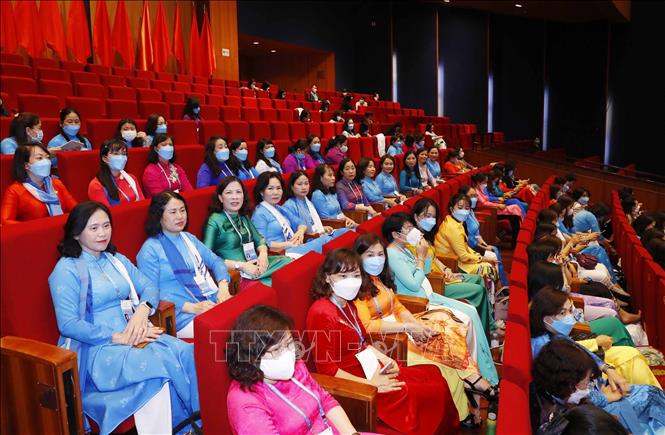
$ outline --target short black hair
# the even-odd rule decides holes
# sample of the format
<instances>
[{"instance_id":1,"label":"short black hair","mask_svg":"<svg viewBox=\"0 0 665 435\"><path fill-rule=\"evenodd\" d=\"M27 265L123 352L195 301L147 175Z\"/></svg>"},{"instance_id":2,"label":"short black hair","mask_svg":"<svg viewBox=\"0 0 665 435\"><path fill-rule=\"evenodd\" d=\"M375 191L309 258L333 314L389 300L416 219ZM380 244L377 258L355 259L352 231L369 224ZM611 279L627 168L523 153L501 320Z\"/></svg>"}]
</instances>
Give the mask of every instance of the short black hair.
<instances>
[{"instance_id":1,"label":"short black hair","mask_svg":"<svg viewBox=\"0 0 665 435\"><path fill-rule=\"evenodd\" d=\"M465 194L458 192L458 193L452 196L449 202L448 206L449 210L454 208L454 207L458 202L463 201L470 207L471 205L471 201L469 197Z\"/></svg>"},{"instance_id":2,"label":"short black hair","mask_svg":"<svg viewBox=\"0 0 665 435\"><path fill-rule=\"evenodd\" d=\"M435 201L431 199L426 197L422 197L415 203L412 210L413 217L414 223L417 215L419 215L425 211L430 207L434 207L436 216L437 225L434 226L430 231L426 232L421 228L420 230L422 231L426 240L427 240L433 245L436 234L438 230L438 223L440 216L440 211L438 206Z\"/></svg>"},{"instance_id":3,"label":"short black hair","mask_svg":"<svg viewBox=\"0 0 665 435\"><path fill-rule=\"evenodd\" d=\"M64 239L58 244L58 249L62 257L79 258L82 252L82 248L79 241L75 239L84 231L87 224L91 217L96 211L101 210L105 212L112 227L112 216L108 207L101 203L94 201L86 201L80 203L73 208L69 215L64 227ZM104 250L114 255L118 251L111 241Z\"/></svg>"},{"instance_id":4,"label":"short black hair","mask_svg":"<svg viewBox=\"0 0 665 435\"><path fill-rule=\"evenodd\" d=\"M209 215L213 213L222 213L224 210L223 205L219 199L225 189L233 182L237 182L241 187L243 195L243 203L238 212L239 215L247 215L252 211L248 199L248 193L243 183L235 176L227 176L220 181L211 199L211 203L208 209Z\"/></svg>"},{"instance_id":5,"label":"short black hair","mask_svg":"<svg viewBox=\"0 0 665 435\"><path fill-rule=\"evenodd\" d=\"M568 422L559 435L599 434L610 435L629 435L629 433L619 421L611 414L599 407L589 404L583 404L572 408L565 412L563 418Z\"/></svg>"},{"instance_id":6,"label":"short black hair","mask_svg":"<svg viewBox=\"0 0 665 435\"><path fill-rule=\"evenodd\" d=\"M13 158L13 166L12 168L14 180L20 182L25 182L28 178L28 174L25 165L28 164L33 148L39 148L47 154L49 153L46 147L40 143L24 143L19 145L15 151Z\"/></svg>"},{"instance_id":7,"label":"short black hair","mask_svg":"<svg viewBox=\"0 0 665 435\"><path fill-rule=\"evenodd\" d=\"M157 124L160 117L164 118L165 122L168 119L163 115L157 113L153 113L147 118L145 130L146 134L153 136L156 134Z\"/></svg>"},{"instance_id":8,"label":"short black hair","mask_svg":"<svg viewBox=\"0 0 665 435\"><path fill-rule=\"evenodd\" d=\"M119 121L116 127L116 134L115 136L117 139L124 140L122 137L122 126L125 124L129 124L133 125L136 131L138 132L138 128L136 122L131 118L123 118L119 120ZM145 140L137 136L131 143L132 147L144 147Z\"/></svg>"},{"instance_id":9,"label":"short black hair","mask_svg":"<svg viewBox=\"0 0 665 435\"><path fill-rule=\"evenodd\" d=\"M321 164L316 167L314 171L312 192L318 190L325 194L336 194L336 189L334 184L329 188L325 186L322 181L322 177L324 176L327 171L331 171L334 177L335 172L332 166L325 164Z\"/></svg>"},{"instance_id":10,"label":"short black hair","mask_svg":"<svg viewBox=\"0 0 665 435\"><path fill-rule=\"evenodd\" d=\"M562 290L564 282L561 266L545 261L538 261L537 263L529 265L528 278L528 293L529 297L533 297L539 290L546 286L549 286L557 290ZM530 327L533 329L533 322Z\"/></svg>"},{"instance_id":11,"label":"short black hair","mask_svg":"<svg viewBox=\"0 0 665 435\"><path fill-rule=\"evenodd\" d=\"M277 179L283 191L284 187L283 181L281 176L275 172L270 171L266 171L259 175L256 182L253 193L256 204L262 203L263 199L262 193L268 186L271 179Z\"/></svg>"},{"instance_id":12,"label":"short black hair","mask_svg":"<svg viewBox=\"0 0 665 435\"><path fill-rule=\"evenodd\" d=\"M401 232L404 224L408 222L415 226L415 224L411 216L406 213L402 212L398 212L390 215L386 218L382 226L382 233L384 237L387 241L391 243L394 241L393 232Z\"/></svg>"},{"instance_id":13,"label":"short black hair","mask_svg":"<svg viewBox=\"0 0 665 435\"><path fill-rule=\"evenodd\" d=\"M177 192L170 190L166 190L152 197L148 212L147 220L144 225L144 229L148 237L155 237L162 231L161 220L163 216L165 207L171 199L176 199L183 202L186 211L188 216L188 208L187 203L183 197ZM187 222L185 228L187 227Z\"/></svg>"},{"instance_id":14,"label":"short black hair","mask_svg":"<svg viewBox=\"0 0 665 435\"><path fill-rule=\"evenodd\" d=\"M303 176L309 180L306 172L302 170L296 170L290 174L287 184L284 198L288 199L295 196L293 190L293 186L298 179ZM311 193L311 188L310 191Z\"/></svg>"},{"instance_id":15,"label":"short black hair","mask_svg":"<svg viewBox=\"0 0 665 435\"><path fill-rule=\"evenodd\" d=\"M150 163L158 163L159 159L158 153L156 149L157 145L169 139L170 139L174 147L174 152L172 157L169 161L169 163L175 163L176 161L175 143L170 135L166 133L160 133L155 135L150 145L149 150L147 154L147 161Z\"/></svg>"}]
</instances>

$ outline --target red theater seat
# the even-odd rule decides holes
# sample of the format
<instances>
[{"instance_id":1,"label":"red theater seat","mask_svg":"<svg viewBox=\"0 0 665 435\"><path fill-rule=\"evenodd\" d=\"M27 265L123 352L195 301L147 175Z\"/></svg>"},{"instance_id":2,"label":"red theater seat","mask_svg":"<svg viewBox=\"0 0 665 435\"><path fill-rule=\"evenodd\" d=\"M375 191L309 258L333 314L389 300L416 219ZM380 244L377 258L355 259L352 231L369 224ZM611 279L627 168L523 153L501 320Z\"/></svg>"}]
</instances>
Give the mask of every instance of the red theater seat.
<instances>
[{"instance_id":1,"label":"red theater seat","mask_svg":"<svg viewBox=\"0 0 665 435\"><path fill-rule=\"evenodd\" d=\"M105 117L107 112L102 99L95 98L75 97L67 97L65 101L68 107L75 107L80 112L82 117L87 119L96 118L101 118Z\"/></svg>"},{"instance_id":2,"label":"red theater seat","mask_svg":"<svg viewBox=\"0 0 665 435\"><path fill-rule=\"evenodd\" d=\"M224 104L224 97L223 95L211 94L206 94L205 97L205 103L209 105L218 106L223 106Z\"/></svg>"},{"instance_id":3,"label":"red theater seat","mask_svg":"<svg viewBox=\"0 0 665 435\"><path fill-rule=\"evenodd\" d=\"M92 72L100 75L102 74L107 75L111 74L111 68L107 66L95 64L87 64L85 68L88 72Z\"/></svg>"},{"instance_id":4,"label":"red theater seat","mask_svg":"<svg viewBox=\"0 0 665 435\"><path fill-rule=\"evenodd\" d=\"M515 383L502 378L500 382L500 387L501 393L499 401L499 415L496 427L496 435L532 434L529 412L529 391L523 389Z\"/></svg>"},{"instance_id":5,"label":"red theater seat","mask_svg":"<svg viewBox=\"0 0 665 435\"><path fill-rule=\"evenodd\" d=\"M0 84L0 91L8 93L7 103L3 105L9 109L17 107L17 103L16 94L37 94L37 86L35 80L31 78L9 77L2 77Z\"/></svg>"},{"instance_id":6,"label":"red theater seat","mask_svg":"<svg viewBox=\"0 0 665 435\"><path fill-rule=\"evenodd\" d=\"M274 109L268 108L260 108L259 111L261 120L270 122L271 121L277 121L277 113Z\"/></svg>"},{"instance_id":7,"label":"red theater seat","mask_svg":"<svg viewBox=\"0 0 665 435\"><path fill-rule=\"evenodd\" d=\"M320 137L321 133L321 128L319 123L317 122L310 122L306 123L303 123L305 128L305 134L306 136L313 135L319 137Z\"/></svg>"},{"instance_id":8,"label":"red theater seat","mask_svg":"<svg viewBox=\"0 0 665 435\"><path fill-rule=\"evenodd\" d=\"M322 253L325 256L331 252L336 249L345 248L351 248L356 239L360 236L356 231L349 231L338 237L323 245Z\"/></svg>"},{"instance_id":9,"label":"red theater seat","mask_svg":"<svg viewBox=\"0 0 665 435\"><path fill-rule=\"evenodd\" d=\"M127 77L134 77L133 70L129 68L121 67L113 67L113 74L118 76Z\"/></svg>"},{"instance_id":10,"label":"red theater seat","mask_svg":"<svg viewBox=\"0 0 665 435\"><path fill-rule=\"evenodd\" d=\"M83 151L72 151L70 152L63 152L57 153L59 176L65 185L76 200L80 202L88 200L88 186L90 181L95 178L99 168L99 155L97 152Z\"/></svg>"},{"instance_id":11,"label":"red theater seat","mask_svg":"<svg viewBox=\"0 0 665 435\"><path fill-rule=\"evenodd\" d=\"M30 62L33 68L42 68L61 69L61 65L59 60L54 59L42 58L30 58ZM20 55L15 55L21 58L20 62L9 62L5 60L5 56L15 56L4 53L2 55L2 63L18 63L23 64L23 57Z\"/></svg>"},{"instance_id":12,"label":"red theater seat","mask_svg":"<svg viewBox=\"0 0 665 435\"><path fill-rule=\"evenodd\" d=\"M175 150L178 164L184 169L191 184L195 187L197 173L203 161L204 155L204 148L197 144L191 145L181 145L176 143L176 147Z\"/></svg>"},{"instance_id":13,"label":"red theater seat","mask_svg":"<svg viewBox=\"0 0 665 435\"><path fill-rule=\"evenodd\" d=\"M162 100L166 103L183 103L185 100L184 94L183 92L171 91L163 91L162 94Z\"/></svg>"},{"instance_id":14,"label":"red theater seat","mask_svg":"<svg viewBox=\"0 0 665 435\"><path fill-rule=\"evenodd\" d=\"M61 67L62 69L74 72L84 72L85 66L85 64L77 62L71 61L63 61L65 60L61 61Z\"/></svg>"},{"instance_id":15,"label":"red theater seat","mask_svg":"<svg viewBox=\"0 0 665 435\"><path fill-rule=\"evenodd\" d=\"M274 108L273 107L272 102L270 99L266 98L260 98L256 100L259 108L270 109Z\"/></svg>"},{"instance_id":16,"label":"red theater seat","mask_svg":"<svg viewBox=\"0 0 665 435\"><path fill-rule=\"evenodd\" d=\"M232 95L228 94L228 88L227 90L227 94L225 97L225 102L227 106L232 106L239 107L241 106L240 101L240 97L234 96L230 96Z\"/></svg>"},{"instance_id":17,"label":"red theater seat","mask_svg":"<svg viewBox=\"0 0 665 435\"><path fill-rule=\"evenodd\" d=\"M269 138L271 132L269 123L264 121L256 121L249 123L250 133L250 139L257 141L264 138Z\"/></svg>"},{"instance_id":18,"label":"red theater seat","mask_svg":"<svg viewBox=\"0 0 665 435\"><path fill-rule=\"evenodd\" d=\"M115 136L116 129L119 119L87 119L87 125L88 139L89 139L93 147L97 149L101 146L102 142Z\"/></svg>"},{"instance_id":19,"label":"red theater seat","mask_svg":"<svg viewBox=\"0 0 665 435\"><path fill-rule=\"evenodd\" d=\"M108 86L112 86L125 87L127 84L125 76L113 75L105 75L101 74L100 77L100 81L102 85Z\"/></svg>"},{"instance_id":20,"label":"red theater seat","mask_svg":"<svg viewBox=\"0 0 665 435\"><path fill-rule=\"evenodd\" d=\"M71 83L62 81L46 80L39 80L39 89L40 93L46 95L50 95L58 97L60 101L60 105L63 105L66 97L72 95L73 91Z\"/></svg>"},{"instance_id":21,"label":"red theater seat","mask_svg":"<svg viewBox=\"0 0 665 435\"><path fill-rule=\"evenodd\" d=\"M187 82L173 82L172 85L173 90L176 91L186 93L191 92L191 87L189 83Z\"/></svg>"},{"instance_id":22,"label":"red theater seat","mask_svg":"<svg viewBox=\"0 0 665 435\"><path fill-rule=\"evenodd\" d=\"M221 109L220 118L217 118L222 120L227 121L241 120L241 111L240 107L234 106L221 106L220 109Z\"/></svg>"},{"instance_id":23,"label":"red theater seat","mask_svg":"<svg viewBox=\"0 0 665 435\"><path fill-rule=\"evenodd\" d=\"M134 70L135 77L144 79L151 80L155 79L155 73L151 71L138 70Z\"/></svg>"},{"instance_id":24,"label":"red theater seat","mask_svg":"<svg viewBox=\"0 0 665 435\"><path fill-rule=\"evenodd\" d=\"M200 134L201 142L206 145L210 138L210 137L215 136L226 137L226 130L225 126L223 122L218 120L205 120L200 122Z\"/></svg>"},{"instance_id":25,"label":"red theater seat","mask_svg":"<svg viewBox=\"0 0 665 435\"><path fill-rule=\"evenodd\" d=\"M156 75L156 79L158 80L162 80L171 82L175 81L175 74L167 72L157 72Z\"/></svg>"},{"instance_id":26,"label":"red theater seat","mask_svg":"<svg viewBox=\"0 0 665 435\"><path fill-rule=\"evenodd\" d=\"M196 124L194 121L186 120L172 120L168 122L168 131L172 136L174 142L179 145L186 145L199 144L199 138Z\"/></svg>"},{"instance_id":27,"label":"red theater seat","mask_svg":"<svg viewBox=\"0 0 665 435\"><path fill-rule=\"evenodd\" d=\"M129 88L124 86L108 86L107 89L109 94L109 98L114 99L125 100L129 100L136 101L136 92L133 88Z\"/></svg>"},{"instance_id":28,"label":"red theater seat","mask_svg":"<svg viewBox=\"0 0 665 435\"><path fill-rule=\"evenodd\" d=\"M504 344L504 349L503 370L502 375L503 379L513 382L519 386L525 391L529 389L529 384L531 381L531 364L532 360L530 335L526 326L509 321L506 324L506 336Z\"/></svg>"},{"instance_id":29,"label":"red theater seat","mask_svg":"<svg viewBox=\"0 0 665 435\"><path fill-rule=\"evenodd\" d=\"M182 103L169 103L170 109L170 115L172 119L182 119L184 115L184 111L185 103L180 102Z\"/></svg>"},{"instance_id":30,"label":"red theater seat","mask_svg":"<svg viewBox=\"0 0 665 435\"><path fill-rule=\"evenodd\" d=\"M191 91L197 93L206 94L210 91L207 84L199 83L195 83L191 85Z\"/></svg>"},{"instance_id":31,"label":"red theater seat","mask_svg":"<svg viewBox=\"0 0 665 435\"><path fill-rule=\"evenodd\" d=\"M184 82L188 83L188 84L193 82L193 78L192 75L186 74L176 74L176 81L179 82Z\"/></svg>"},{"instance_id":32,"label":"red theater seat","mask_svg":"<svg viewBox=\"0 0 665 435\"><path fill-rule=\"evenodd\" d=\"M87 97L92 98L103 99L107 98L107 90L105 86L99 84L77 83L76 86L77 96L82 97Z\"/></svg>"},{"instance_id":33,"label":"red theater seat","mask_svg":"<svg viewBox=\"0 0 665 435\"><path fill-rule=\"evenodd\" d=\"M35 71L37 71L36 77L41 80L43 79L47 80L51 80L69 82L71 81L70 73L71 72L59 69L43 68L39 68Z\"/></svg>"},{"instance_id":34,"label":"red theater seat","mask_svg":"<svg viewBox=\"0 0 665 435\"><path fill-rule=\"evenodd\" d=\"M200 114L203 119L208 119L215 120L220 119L220 111L219 107L211 105L203 104L200 105L201 109Z\"/></svg>"},{"instance_id":35,"label":"red theater seat","mask_svg":"<svg viewBox=\"0 0 665 435\"><path fill-rule=\"evenodd\" d=\"M137 89L150 89L150 80L146 78L134 77L127 77L127 82L128 86Z\"/></svg>"},{"instance_id":36,"label":"red theater seat","mask_svg":"<svg viewBox=\"0 0 665 435\"><path fill-rule=\"evenodd\" d=\"M247 122L243 121L225 121L224 123L227 136L230 141L242 138L248 140L249 136L249 126Z\"/></svg>"},{"instance_id":37,"label":"red theater seat","mask_svg":"<svg viewBox=\"0 0 665 435\"><path fill-rule=\"evenodd\" d=\"M72 71L71 76L72 82L75 84L85 83L90 84L100 84L99 74L94 73L90 72L76 71Z\"/></svg>"},{"instance_id":38,"label":"red theater seat","mask_svg":"<svg viewBox=\"0 0 665 435\"><path fill-rule=\"evenodd\" d=\"M21 112L31 112L37 114L41 117L58 117L60 109L60 101L58 97L48 95L34 94L20 94L16 97L18 98L19 107Z\"/></svg>"},{"instance_id":39,"label":"red theater seat","mask_svg":"<svg viewBox=\"0 0 665 435\"><path fill-rule=\"evenodd\" d=\"M257 121L260 119L259 115L259 111L257 108L247 107L243 107L241 110L242 115L242 119L249 122L253 121Z\"/></svg>"},{"instance_id":40,"label":"red theater seat","mask_svg":"<svg viewBox=\"0 0 665 435\"><path fill-rule=\"evenodd\" d=\"M163 80L153 80L151 81L152 89L156 89L162 91L171 91L172 87L171 82Z\"/></svg>"},{"instance_id":41,"label":"red theater seat","mask_svg":"<svg viewBox=\"0 0 665 435\"><path fill-rule=\"evenodd\" d=\"M223 96L226 94L225 90L226 89L222 86L211 84L209 87L209 93L214 95Z\"/></svg>"},{"instance_id":42,"label":"red theater seat","mask_svg":"<svg viewBox=\"0 0 665 435\"><path fill-rule=\"evenodd\" d=\"M288 125L286 122L276 121L270 123L272 136L273 140L290 140Z\"/></svg>"},{"instance_id":43,"label":"red theater seat","mask_svg":"<svg viewBox=\"0 0 665 435\"><path fill-rule=\"evenodd\" d=\"M278 120L280 121L287 122L291 122L300 121L296 119L296 112L292 110L288 109L277 109L278 116Z\"/></svg>"},{"instance_id":44,"label":"red theater seat","mask_svg":"<svg viewBox=\"0 0 665 435\"><path fill-rule=\"evenodd\" d=\"M242 97L241 99L241 103L242 107L246 107L257 108L257 99L253 97Z\"/></svg>"},{"instance_id":45,"label":"red theater seat","mask_svg":"<svg viewBox=\"0 0 665 435\"><path fill-rule=\"evenodd\" d=\"M124 118L138 118L139 116L136 100L130 100L108 99L106 103L107 114L109 118L113 118L117 119ZM94 117L97 118L102 118L100 117Z\"/></svg>"},{"instance_id":46,"label":"red theater seat","mask_svg":"<svg viewBox=\"0 0 665 435\"><path fill-rule=\"evenodd\" d=\"M236 85L235 87L229 85L227 79L226 95L228 96L232 96L239 97L241 96L240 89L238 89Z\"/></svg>"},{"instance_id":47,"label":"red theater seat","mask_svg":"<svg viewBox=\"0 0 665 435\"><path fill-rule=\"evenodd\" d=\"M322 143L325 138L326 141L336 135L336 129L334 124L329 122L324 122L320 123L321 130L321 134L320 138L322 139Z\"/></svg>"},{"instance_id":48,"label":"red theater seat","mask_svg":"<svg viewBox=\"0 0 665 435\"><path fill-rule=\"evenodd\" d=\"M151 101L158 102L162 102L162 96L159 90L144 88L137 88L136 90L137 96L137 100L143 102Z\"/></svg>"},{"instance_id":49,"label":"red theater seat","mask_svg":"<svg viewBox=\"0 0 665 435\"><path fill-rule=\"evenodd\" d=\"M147 118L154 113L159 114L165 117L168 117L169 111L169 104L162 102L157 102L151 101L147 102L141 101L143 102L139 102L139 113L142 118Z\"/></svg>"}]
</instances>

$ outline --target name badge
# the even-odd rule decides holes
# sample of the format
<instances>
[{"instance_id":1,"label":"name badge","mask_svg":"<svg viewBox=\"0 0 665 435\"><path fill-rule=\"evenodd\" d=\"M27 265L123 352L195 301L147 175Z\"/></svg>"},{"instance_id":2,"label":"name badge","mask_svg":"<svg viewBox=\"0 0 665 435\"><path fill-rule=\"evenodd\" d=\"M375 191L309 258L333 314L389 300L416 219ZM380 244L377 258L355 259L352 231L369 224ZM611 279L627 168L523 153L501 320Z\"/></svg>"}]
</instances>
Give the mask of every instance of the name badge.
<instances>
[{"instance_id":1,"label":"name badge","mask_svg":"<svg viewBox=\"0 0 665 435\"><path fill-rule=\"evenodd\" d=\"M125 316L126 320L129 321L134 313L134 308L132 303L131 300L127 299L128 300L121 300L120 302L120 306L124 316Z\"/></svg>"},{"instance_id":2,"label":"name badge","mask_svg":"<svg viewBox=\"0 0 665 435\"><path fill-rule=\"evenodd\" d=\"M208 282L205 277L206 276L196 274L194 277L195 282L197 285L202 291L203 296L208 296L214 293L217 289L212 289L208 283Z\"/></svg>"},{"instance_id":3,"label":"name badge","mask_svg":"<svg viewBox=\"0 0 665 435\"><path fill-rule=\"evenodd\" d=\"M318 435L333 435L333 432L331 428L329 426L327 429L319 433Z\"/></svg>"},{"instance_id":4,"label":"name badge","mask_svg":"<svg viewBox=\"0 0 665 435\"><path fill-rule=\"evenodd\" d=\"M255 242L249 242L247 243L243 243L243 249L246 260L247 261L253 261L258 259L258 256L255 250L254 243Z\"/></svg>"}]
</instances>

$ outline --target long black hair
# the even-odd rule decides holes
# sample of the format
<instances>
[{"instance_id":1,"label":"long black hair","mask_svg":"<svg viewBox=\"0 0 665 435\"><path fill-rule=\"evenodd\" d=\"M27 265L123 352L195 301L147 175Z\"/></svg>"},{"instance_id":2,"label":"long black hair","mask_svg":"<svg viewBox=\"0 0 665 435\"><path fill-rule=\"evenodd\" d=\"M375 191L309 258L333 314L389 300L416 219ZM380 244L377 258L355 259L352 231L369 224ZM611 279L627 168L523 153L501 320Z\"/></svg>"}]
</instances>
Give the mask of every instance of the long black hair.
<instances>
[{"instance_id":1,"label":"long black hair","mask_svg":"<svg viewBox=\"0 0 665 435\"><path fill-rule=\"evenodd\" d=\"M116 134L115 138L124 141L122 137L122 126L125 124L129 124L133 125L138 134L138 128L136 123L133 119L129 118L123 118L119 120L116 129ZM144 146L144 139L137 136L131 143L132 147L137 147L139 148Z\"/></svg>"},{"instance_id":2,"label":"long black hair","mask_svg":"<svg viewBox=\"0 0 665 435\"><path fill-rule=\"evenodd\" d=\"M220 163L217 159L215 155L216 142L221 139L225 142L228 148L228 141L225 137L219 136L211 136L209 140L205 146L204 153L204 162L209 168L212 172L215 177L219 176L221 172Z\"/></svg>"},{"instance_id":3,"label":"long black hair","mask_svg":"<svg viewBox=\"0 0 665 435\"><path fill-rule=\"evenodd\" d=\"M293 187L295 183L299 178L303 176L309 180L309 178L305 171L300 170L296 170L290 174L286 187L284 196L285 200L296 196L293 191ZM311 187L309 193L308 191L308 195L311 194Z\"/></svg>"},{"instance_id":4,"label":"long black hair","mask_svg":"<svg viewBox=\"0 0 665 435\"><path fill-rule=\"evenodd\" d=\"M274 145L273 141L267 138L262 138L257 142L256 149L256 154L257 162L262 161L270 167L272 167L272 164L269 159L265 156L264 151L264 147L269 144ZM278 157L275 148L275 154L273 157L273 161L278 161Z\"/></svg>"},{"instance_id":5,"label":"long black hair","mask_svg":"<svg viewBox=\"0 0 665 435\"><path fill-rule=\"evenodd\" d=\"M153 113L147 118L145 131L147 135L154 136L157 134L156 130L158 125L158 121L160 117L163 118L166 123L167 123L167 121L166 117L162 115L157 113Z\"/></svg>"},{"instance_id":6,"label":"long black hair","mask_svg":"<svg viewBox=\"0 0 665 435\"><path fill-rule=\"evenodd\" d=\"M159 159L159 155L156 148L159 144L165 141L170 139L174 148L174 152L172 157L168 162L172 164L176 162L175 143L170 135L166 133L160 133L154 136L153 141L152 141L147 155L147 159L149 163L158 163Z\"/></svg>"},{"instance_id":7,"label":"long black hair","mask_svg":"<svg viewBox=\"0 0 665 435\"><path fill-rule=\"evenodd\" d=\"M115 152L123 150L128 151L124 141L114 138L113 139L109 139L103 142L100 149L100 168L96 176L102 185L106 190L109 197L115 201L119 201L119 190L110 169L109 165L104 161L104 157L108 156L110 152Z\"/></svg>"},{"instance_id":8,"label":"long black hair","mask_svg":"<svg viewBox=\"0 0 665 435\"><path fill-rule=\"evenodd\" d=\"M385 245L382 242L378 235L374 233L367 233L356 238L352 248L360 257L369 249L377 243L381 245L385 260L384 267L378 277L387 288L394 289L395 286L393 274L388 264L388 258ZM367 299L369 297L374 297L378 294L379 290L371 281L368 276L364 280L369 281L370 285L364 288L359 292L358 297L359 300ZM365 276L369 274L363 270L365 268L361 268L361 274Z\"/></svg>"},{"instance_id":9,"label":"long black hair","mask_svg":"<svg viewBox=\"0 0 665 435\"><path fill-rule=\"evenodd\" d=\"M423 228L418 227L423 234L425 239L432 244L434 244L435 237L437 233L440 214L439 208L435 201L429 198L423 197L417 201L414 205L412 210L413 216L413 221L416 222L416 217L426 211L430 206L435 208L435 219L437 223L431 230L426 232Z\"/></svg>"},{"instance_id":10,"label":"long black hair","mask_svg":"<svg viewBox=\"0 0 665 435\"><path fill-rule=\"evenodd\" d=\"M200 118L200 113L198 114L194 113L194 108L199 107L200 109L200 103L198 98L191 96L189 97L188 97L185 105L183 111L183 118L185 114L186 115L193 119L197 119Z\"/></svg>"},{"instance_id":11,"label":"long black hair","mask_svg":"<svg viewBox=\"0 0 665 435\"><path fill-rule=\"evenodd\" d=\"M312 192L318 190L325 194L335 194L336 192L335 183L329 188L324 185L322 181L322 178L328 170L335 174L334 170L331 165L325 164L321 164L316 167L314 172L313 179L313 185Z\"/></svg>"},{"instance_id":12,"label":"long black hair","mask_svg":"<svg viewBox=\"0 0 665 435\"><path fill-rule=\"evenodd\" d=\"M421 180L420 172L418 166L418 158L415 152L410 150L404 154L403 159L403 171L405 171L408 179L413 175L419 180ZM409 168L406 162L407 158L412 155L413 155L416 161L413 168Z\"/></svg>"},{"instance_id":13,"label":"long black hair","mask_svg":"<svg viewBox=\"0 0 665 435\"><path fill-rule=\"evenodd\" d=\"M59 115L60 123L59 128L59 132L66 140L70 138L64 133L63 126L66 117L72 113L76 114L79 118L79 121L81 118L80 113L75 109L71 107L65 107L60 111ZM82 136L79 130L75 136L78 141L85 145L86 137Z\"/></svg>"},{"instance_id":14,"label":"long black hair","mask_svg":"<svg viewBox=\"0 0 665 435\"><path fill-rule=\"evenodd\" d=\"M82 248L79 241L75 239L84 231L88 222L93 214L98 210L104 211L108 217L109 221L112 227L112 216L108 207L101 203L94 201L85 201L75 206L71 211L64 227L64 239L58 244L58 249L62 257L66 257L79 258L82 252ZM115 254L117 250L113 243L109 242L104 252Z\"/></svg>"},{"instance_id":15,"label":"long black hair","mask_svg":"<svg viewBox=\"0 0 665 435\"><path fill-rule=\"evenodd\" d=\"M229 144L230 154L229 158L227 161L227 166L237 175L242 167L249 172L252 167L248 157L244 162L241 161L235 156L234 151L236 151L242 143L247 143L245 139L241 138L233 141Z\"/></svg>"},{"instance_id":16,"label":"long black hair","mask_svg":"<svg viewBox=\"0 0 665 435\"><path fill-rule=\"evenodd\" d=\"M13 118L10 124L9 135L10 137L14 137L18 145L29 143L31 142L26 132L26 128L31 128L40 123L40 119L38 115L28 112L22 112Z\"/></svg>"}]
</instances>

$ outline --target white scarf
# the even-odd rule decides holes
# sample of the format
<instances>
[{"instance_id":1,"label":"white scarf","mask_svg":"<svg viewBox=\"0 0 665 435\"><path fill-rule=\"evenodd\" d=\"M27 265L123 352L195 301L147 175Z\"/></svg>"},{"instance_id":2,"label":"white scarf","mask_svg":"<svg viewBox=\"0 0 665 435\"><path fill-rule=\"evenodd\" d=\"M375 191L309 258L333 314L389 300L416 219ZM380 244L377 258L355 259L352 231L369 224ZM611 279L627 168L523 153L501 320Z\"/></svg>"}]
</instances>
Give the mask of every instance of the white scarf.
<instances>
[{"instance_id":1,"label":"white scarf","mask_svg":"<svg viewBox=\"0 0 665 435\"><path fill-rule=\"evenodd\" d=\"M275 218L279 224L282 230L282 232L286 241L290 240L294 235L294 233L290 226L289 222L285 218L274 206L268 203L264 199L260 205L266 208Z\"/></svg>"},{"instance_id":2,"label":"white scarf","mask_svg":"<svg viewBox=\"0 0 665 435\"><path fill-rule=\"evenodd\" d=\"M128 173L121 169L120 174L120 179L125 179L128 184L134 193L135 195L136 201L139 201L140 199L135 181L134 180Z\"/></svg>"},{"instance_id":3,"label":"white scarf","mask_svg":"<svg viewBox=\"0 0 665 435\"><path fill-rule=\"evenodd\" d=\"M191 258L194 263L195 275L204 278L208 287L209 288L201 288L200 283L201 293L206 297L215 292L218 288L209 271L205 265L198 251L188 237L183 232L179 232L180 236L183 240Z\"/></svg>"},{"instance_id":4,"label":"white scarf","mask_svg":"<svg viewBox=\"0 0 665 435\"><path fill-rule=\"evenodd\" d=\"M386 152L385 143L386 145L385 136L383 133L380 133L375 136L377 139L377 147L379 155L379 157L383 157L383 154L384 156Z\"/></svg>"},{"instance_id":5,"label":"white scarf","mask_svg":"<svg viewBox=\"0 0 665 435\"><path fill-rule=\"evenodd\" d=\"M307 206L311 217L314 222L313 228L314 232L319 234L324 233L324 229L320 217L313 204L307 197L304 197Z\"/></svg>"}]
</instances>

